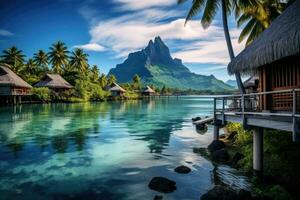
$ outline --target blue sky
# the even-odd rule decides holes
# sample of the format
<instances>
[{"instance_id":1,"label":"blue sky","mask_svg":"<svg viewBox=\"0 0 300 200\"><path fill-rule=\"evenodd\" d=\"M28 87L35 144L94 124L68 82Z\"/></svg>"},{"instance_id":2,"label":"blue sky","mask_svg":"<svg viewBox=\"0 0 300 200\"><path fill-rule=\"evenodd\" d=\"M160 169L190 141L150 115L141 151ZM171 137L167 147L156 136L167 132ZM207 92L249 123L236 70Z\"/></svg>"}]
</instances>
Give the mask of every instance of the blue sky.
<instances>
[{"instance_id":1,"label":"blue sky","mask_svg":"<svg viewBox=\"0 0 300 200\"><path fill-rule=\"evenodd\" d=\"M190 4L176 5L177 0L56 0L0 0L0 52L14 44L23 51L30 58L39 48L48 51L50 45L59 40L64 41L71 51L76 47L80 47L86 50L90 56L89 64L97 64L102 72L106 73L117 64L122 62L127 57L128 53L139 50L147 45L148 41L159 35L169 47L173 56L182 59L185 65L193 72L206 75L212 74L225 81L234 78L227 75L226 66L229 60L223 34L220 13L207 30L203 30L197 18L184 26L184 19ZM232 17L230 17L229 22L233 44L236 53L240 52L245 44L238 44L237 39L239 32Z\"/></svg>"}]
</instances>

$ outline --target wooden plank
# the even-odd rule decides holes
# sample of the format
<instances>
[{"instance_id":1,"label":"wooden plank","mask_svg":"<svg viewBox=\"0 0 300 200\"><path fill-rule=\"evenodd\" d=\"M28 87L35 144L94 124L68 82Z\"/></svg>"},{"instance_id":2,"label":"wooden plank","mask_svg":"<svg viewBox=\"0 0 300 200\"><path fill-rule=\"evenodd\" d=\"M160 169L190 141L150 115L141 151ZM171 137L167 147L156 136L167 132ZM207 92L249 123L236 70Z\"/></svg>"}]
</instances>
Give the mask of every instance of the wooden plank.
<instances>
[{"instance_id":1,"label":"wooden plank","mask_svg":"<svg viewBox=\"0 0 300 200\"><path fill-rule=\"evenodd\" d=\"M203 119L193 122L194 125L199 125L212 122L214 119L214 117L211 117Z\"/></svg>"}]
</instances>

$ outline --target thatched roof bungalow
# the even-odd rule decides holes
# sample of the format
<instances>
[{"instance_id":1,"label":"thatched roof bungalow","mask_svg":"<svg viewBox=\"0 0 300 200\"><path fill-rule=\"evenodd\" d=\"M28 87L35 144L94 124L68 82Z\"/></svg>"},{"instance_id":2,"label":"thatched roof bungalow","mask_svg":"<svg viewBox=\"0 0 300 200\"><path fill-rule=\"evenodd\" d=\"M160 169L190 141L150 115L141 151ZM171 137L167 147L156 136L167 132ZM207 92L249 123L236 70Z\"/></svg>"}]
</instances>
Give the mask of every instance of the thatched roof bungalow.
<instances>
[{"instance_id":1,"label":"thatched roof bungalow","mask_svg":"<svg viewBox=\"0 0 300 200\"><path fill-rule=\"evenodd\" d=\"M125 94L126 90L124 89L116 83L113 83L108 89L108 91L110 91L112 96L116 97L117 96L123 96Z\"/></svg>"},{"instance_id":2,"label":"thatched roof bungalow","mask_svg":"<svg viewBox=\"0 0 300 200\"><path fill-rule=\"evenodd\" d=\"M0 68L0 95L3 96L15 96L30 95L31 93L32 86L30 85L17 75L10 69L8 65L1 65Z\"/></svg>"},{"instance_id":3,"label":"thatched roof bungalow","mask_svg":"<svg viewBox=\"0 0 300 200\"><path fill-rule=\"evenodd\" d=\"M148 85L143 89L142 94L143 95L147 96L151 96L155 95L155 91L149 86Z\"/></svg>"},{"instance_id":4,"label":"thatched roof bungalow","mask_svg":"<svg viewBox=\"0 0 300 200\"><path fill-rule=\"evenodd\" d=\"M300 88L300 0L296 0L293 4L288 7L283 13L272 22L271 26L267 29L255 40L248 46L234 59L229 63L228 68L229 73L233 74L238 71L242 74L257 74L259 77L259 89L261 92L282 90ZM264 97L260 99L260 107L264 110L291 110L292 102L293 102L291 93L282 95L283 94L264 95Z\"/></svg>"},{"instance_id":5,"label":"thatched roof bungalow","mask_svg":"<svg viewBox=\"0 0 300 200\"><path fill-rule=\"evenodd\" d=\"M34 87L48 87L50 89L57 91L67 90L72 88L74 87L59 75L57 74L46 74L41 80L41 81L35 84Z\"/></svg>"}]
</instances>

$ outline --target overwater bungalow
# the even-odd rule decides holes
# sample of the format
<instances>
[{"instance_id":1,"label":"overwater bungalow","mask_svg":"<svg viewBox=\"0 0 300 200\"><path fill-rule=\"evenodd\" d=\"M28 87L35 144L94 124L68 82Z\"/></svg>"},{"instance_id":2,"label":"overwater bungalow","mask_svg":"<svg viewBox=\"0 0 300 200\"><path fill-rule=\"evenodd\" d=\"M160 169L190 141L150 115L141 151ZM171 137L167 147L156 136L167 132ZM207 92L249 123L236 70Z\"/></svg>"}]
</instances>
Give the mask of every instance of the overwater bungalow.
<instances>
[{"instance_id":1,"label":"overwater bungalow","mask_svg":"<svg viewBox=\"0 0 300 200\"><path fill-rule=\"evenodd\" d=\"M141 92L143 96L154 96L156 94L154 90L149 86L148 85L141 91L143 92Z\"/></svg>"},{"instance_id":2,"label":"overwater bungalow","mask_svg":"<svg viewBox=\"0 0 300 200\"><path fill-rule=\"evenodd\" d=\"M249 94L222 96L214 99L214 139L218 139L219 133L219 128L223 126L228 122L235 122L242 123L246 129L251 129L253 132L253 167L255 171L262 171L263 167L263 132L265 128L274 129L293 133L293 141L299 141L300 137L300 40L300 0L296 0L293 4L288 7L282 14L273 21L270 27L266 30L229 63L228 70L231 75L237 72L246 75L253 74L257 74L259 79L258 92ZM234 108L227 106L229 101L239 101ZM254 107L247 107L248 102L252 102L257 101ZM220 104L216 103L221 100Z\"/></svg>"},{"instance_id":3,"label":"overwater bungalow","mask_svg":"<svg viewBox=\"0 0 300 200\"><path fill-rule=\"evenodd\" d=\"M1 65L0 68L0 90L1 102L4 103L11 103L15 104L17 103L21 103L22 99L23 96L27 96L32 94L31 93L32 86L30 85L17 75L10 69L8 65Z\"/></svg>"},{"instance_id":4,"label":"overwater bungalow","mask_svg":"<svg viewBox=\"0 0 300 200\"><path fill-rule=\"evenodd\" d=\"M61 92L73 88L73 86L64 79L58 74L46 74L41 80L41 81L35 84L34 87L47 87L52 90L57 92Z\"/></svg>"},{"instance_id":5,"label":"overwater bungalow","mask_svg":"<svg viewBox=\"0 0 300 200\"><path fill-rule=\"evenodd\" d=\"M116 97L120 96L124 96L124 95L126 91L125 89L124 89L116 83L114 83L108 88L108 92L109 91L111 92L111 96Z\"/></svg>"}]
</instances>

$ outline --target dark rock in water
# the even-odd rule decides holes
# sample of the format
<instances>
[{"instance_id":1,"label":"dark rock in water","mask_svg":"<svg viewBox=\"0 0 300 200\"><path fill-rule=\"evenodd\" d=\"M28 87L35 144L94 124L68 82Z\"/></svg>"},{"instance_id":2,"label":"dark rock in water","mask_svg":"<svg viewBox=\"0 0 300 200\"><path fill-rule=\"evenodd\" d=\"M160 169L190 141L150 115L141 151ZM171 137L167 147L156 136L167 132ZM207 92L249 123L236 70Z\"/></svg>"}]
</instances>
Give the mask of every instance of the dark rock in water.
<instances>
[{"instance_id":1,"label":"dark rock in water","mask_svg":"<svg viewBox=\"0 0 300 200\"><path fill-rule=\"evenodd\" d=\"M208 145L208 149L211 153L212 152L225 148L225 143L219 140L215 140L210 144Z\"/></svg>"},{"instance_id":2,"label":"dark rock in water","mask_svg":"<svg viewBox=\"0 0 300 200\"><path fill-rule=\"evenodd\" d=\"M162 200L163 198L164 197L160 195L156 195L153 200Z\"/></svg>"},{"instance_id":3,"label":"dark rock in water","mask_svg":"<svg viewBox=\"0 0 300 200\"><path fill-rule=\"evenodd\" d=\"M196 118L192 118L192 120L193 122L201 120L201 117L194 117Z\"/></svg>"},{"instance_id":4,"label":"dark rock in water","mask_svg":"<svg viewBox=\"0 0 300 200\"><path fill-rule=\"evenodd\" d=\"M237 200L251 200L252 199L251 192L250 192L246 190L243 189L239 190L239 191L237 195Z\"/></svg>"},{"instance_id":5,"label":"dark rock in water","mask_svg":"<svg viewBox=\"0 0 300 200\"><path fill-rule=\"evenodd\" d=\"M234 131L230 133L229 134L227 137L228 140L232 140L235 139L236 135L238 134L236 133L238 132Z\"/></svg>"},{"instance_id":6,"label":"dark rock in water","mask_svg":"<svg viewBox=\"0 0 300 200\"><path fill-rule=\"evenodd\" d=\"M227 162L230 158L230 157L226 149L223 148L223 149L218 150L213 152L212 155L212 160L219 162Z\"/></svg>"},{"instance_id":7,"label":"dark rock in water","mask_svg":"<svg viewBox=\"0 0 300 200\"><path fill-rule=\"evenodd\" d=\"M215 186L214 188L210 190L205 194L201 196L200 200L236 200L237 198L237 194L232 190L222 186Z\"/></svg>"},{"instance_id":8,"label":"dark rock in water","mask_svg":"<svg viewBox=\"0 0 300 200\"><path fill-rule=\"evenodd\" d=\"M182 165L183 166L176 167L174 171L178 173L186 174L192 171L191 170L189 167Z\"/></svg>"},{"instance_id":9,"label":"dark rock in water","mask_svg":"<svg viewBox=\"0 0 300 200\"><path fill-rule=\"evenodd\" d=\"M196 124L196 129L201 130L203 130L207 128L207 125L205 124Z\"/></svg>"},{"instance_id":10,"label":"dark rock in water","mask_svg":"<svg viewBox=\"0 0 300 200\"><path fill-rule=\"evenodd\" d=\"M208 128L206 124L204 125L198 125L194 126L196 127L196 132L202 135L203 135L208 132L207 131Z\"/></svg>"},{"instance_id":11,"label":"dark rock in water","mask_svg":"<svg viewBox=\"0 0 300 200\"><path fill-rule=\"evenodd\" d=\"M165 193L169 193L174 191L175 189L176 191L176 182L173 181L163 177L153 177L148 186L150 189L161 192Z\"/></svg>"},{"instance_id":12,"label":"dark rock in water","mask_svg":"<svg viewBox=\"0 0 300 200\"><path fill-rule=\"evenodd\" d=\"M236 153L235 154L231 160L230 163L231 166L236 166L239 161L244 158L244 155L238 152Z\"/></svg>"}]
</instances>

